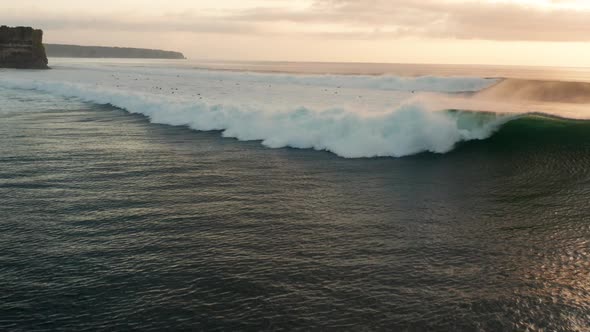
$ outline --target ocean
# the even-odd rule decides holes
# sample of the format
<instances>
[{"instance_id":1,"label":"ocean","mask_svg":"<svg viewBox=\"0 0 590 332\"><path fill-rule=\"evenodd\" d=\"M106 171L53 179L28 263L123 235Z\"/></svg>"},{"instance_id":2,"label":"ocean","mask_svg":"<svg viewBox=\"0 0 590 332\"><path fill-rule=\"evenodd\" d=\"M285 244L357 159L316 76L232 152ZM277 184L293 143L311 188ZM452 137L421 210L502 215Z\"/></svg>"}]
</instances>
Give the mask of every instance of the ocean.
<instances>
[{"instance_id":1,"label":"ocean","mask_svg":"<svg viewBox=\"0 0 590 332\"><path fill-rule=\"evenodd\" d=\"M195 330L507 331L588 331L590 318L590 82L590 70L582 68L549 68L429 65L200 62L183 61L50 59L51 71L0 70L0 331Z\"/></svg>"}]
</instances>

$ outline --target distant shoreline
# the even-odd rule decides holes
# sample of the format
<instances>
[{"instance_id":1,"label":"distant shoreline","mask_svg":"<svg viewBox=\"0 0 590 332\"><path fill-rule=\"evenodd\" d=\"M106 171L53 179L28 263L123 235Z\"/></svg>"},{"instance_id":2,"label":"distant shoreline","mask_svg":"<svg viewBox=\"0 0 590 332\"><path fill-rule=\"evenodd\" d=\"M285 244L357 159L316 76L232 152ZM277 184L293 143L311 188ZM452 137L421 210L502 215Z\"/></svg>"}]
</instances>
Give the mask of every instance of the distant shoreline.
<instances>
[{"instance_id":1,"label":"distant shoreline","mask_svg":"<svg viewBox=\"0 0 590 332\"><path fill-rule=\"evenodd\" d=\"M158 59L187 59L181 52L151 49L120 47L90 46L71 45L61 44L44 44L46 52L48 57L61 58L123 58Z\"/></svg>"}]
</instances>

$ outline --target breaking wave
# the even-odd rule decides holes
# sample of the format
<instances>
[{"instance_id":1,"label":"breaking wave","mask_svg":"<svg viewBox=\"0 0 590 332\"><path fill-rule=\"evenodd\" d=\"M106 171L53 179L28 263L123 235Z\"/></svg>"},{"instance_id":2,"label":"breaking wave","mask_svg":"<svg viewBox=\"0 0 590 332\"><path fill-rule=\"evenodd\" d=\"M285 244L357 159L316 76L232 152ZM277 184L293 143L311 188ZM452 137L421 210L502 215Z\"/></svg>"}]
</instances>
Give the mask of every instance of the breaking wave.
<instances>
[{"instance_id":1,"label":"breaking wave","mask_svg":"<svg viewBox=\"0 0 590 332\"><path fill-rule=\"evenodd\" d=\"M301 107L270 112L245 106L210 105L203 102L185 101L169 97L157 96L142 93L100 88L85 85L59 82L22 81L14 80L9 82L0 80L0 85L5 87L43 91L67 97L75 97L87 102L112 105L130 112L145 115L154 123L183 126L202 131L221 130L224 137L231 137L241 140L260 140L266 147L277 148L282 147L307 148L329 151L346 158L389 156L399 157L424 152L444 153L452 150L458 141L488 138L509 116L484 113L452 112L434 112L426 110L418 103L403 104L391 111L377 114L361 114L340 108L317 110Z\"/></svg>"},{"instance_id":2,"label":"breaking wave","mask_svg":"<svg viewBox=\"0 0 590 332\"><path fill-rule=\"evenodd\" d=\"M185 126L202 131L219 130L224 137L231 137L242 141L259 140L265 146L272 148L291 147L329 151L345 158L380 157L401 157L423 152L444 153L451 151L458 143L489 138L507 122L534 116L527 112L517 113L449 110L433 111L431 106L427 106L418 99L409 99L381 112L369 113L358 112L348 106L323 109L311 107L284 106L271 110L250 104L210 103L180 96L158 95L144 91L125 90L80 83L18 79L0 79L0 87L41 91L65 97L73 97L86 102L111 105L133 113L144 114L151 122L176 126ZM481 94L499 91L500 84L485 90ZM419 79L413 79L414 84L423 84Z\"/></svg>"}]
</instances>

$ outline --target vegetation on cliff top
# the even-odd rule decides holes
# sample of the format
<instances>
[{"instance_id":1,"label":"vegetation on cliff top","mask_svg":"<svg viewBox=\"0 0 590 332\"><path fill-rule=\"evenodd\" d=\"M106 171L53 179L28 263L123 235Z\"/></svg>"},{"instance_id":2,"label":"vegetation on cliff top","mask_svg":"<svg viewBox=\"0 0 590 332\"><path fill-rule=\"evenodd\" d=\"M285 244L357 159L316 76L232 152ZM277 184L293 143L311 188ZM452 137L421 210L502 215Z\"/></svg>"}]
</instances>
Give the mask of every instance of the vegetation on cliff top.
<instances>
[{"instance_id":1,"label":"vegetation on cliff top","mask_svg":"<svg viewBox=\"0 0 590 332\"><path fill-rule=\"evenodd\" d=\"M118 47L88 46L69 45L57 44L44 44L49 57L70 57L93 58L142 58L165 59L185 59L184 55L179 52L149 49Z\"/></svg>"}]
</instances>

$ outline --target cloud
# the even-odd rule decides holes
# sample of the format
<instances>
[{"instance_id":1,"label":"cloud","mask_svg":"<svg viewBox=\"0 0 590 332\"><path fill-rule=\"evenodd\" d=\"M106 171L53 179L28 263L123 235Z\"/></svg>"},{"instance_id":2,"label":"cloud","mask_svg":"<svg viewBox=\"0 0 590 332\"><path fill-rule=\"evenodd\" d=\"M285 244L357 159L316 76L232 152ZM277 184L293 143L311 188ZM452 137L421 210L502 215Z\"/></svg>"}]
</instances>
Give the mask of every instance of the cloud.
<instances>
[{"instance_id":1,"label":"cloud","mask_svg":"<svg viewBox=\"0 0 590 332\"><path fill-rule=\"evenodd\" d=\"M115 13L107 15L92 15L85 13L59 13L38 11L32 14L22 15L18 12L6 11L0 14L0 23L8 25L29 25L48 30L95 30L108 32L119 31L142 32L172 32L176 31L206 33L233 34L254 34L263 32L252 22L242 22L236 21L228 22L226 18L209 17L192 13L168 14L157 16L134 16L127 13Z\"/></svg>"},{"instance_id":2,"label":"cloud","mask_svg":"<svg viewBox=\"0 0 590 332\"><path fill-rule=\"evenodd\" d=\"M304 9L290 9L283 7L262 7L211 12L192 10L180 10L176 13L170 13L157 16L137 16L132 13L114 13L110 15L92 15L85 13L40 12L23 15L18 11L3 10L0 14L0 20L6 24L28 24L50 29L88 29L110 31L179 31L197 33L224 34L275 35L280 34L322 38L349 39L370 39L381 40L414 37L456 39L472 39L502 41L579 41L583 42L590 41L590 11L565 6L576 2L565 0L551 0L552 5L544 7L506 2L494 2L447 0L316 0Z\"/></svg>"},{"instance_id":3,"label":"cloud","mask_svg":"<svg viewBox=\"0 0 590 332\"><path fill-rule=\"evenodd\" d=\"M582 11L569 8L544 8L506 2L501 3L483 2L419 0L317 0L308 10L296 12L273 9L253 9L234 15L237 20L253 22L269 22L284 21L302 24L326 24L338 25L344 32L337 32L333 35L347 38L379 38L422 37L493 40L506 41L590 41L590 11ZM568 4L572 1L553 1Z\"/></svg>"}]
</instances>

